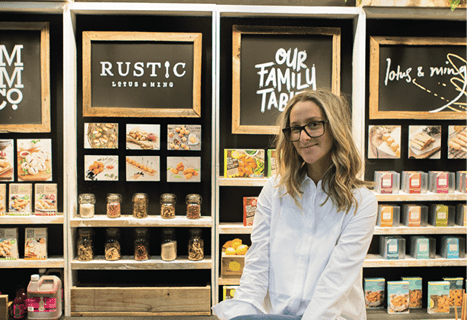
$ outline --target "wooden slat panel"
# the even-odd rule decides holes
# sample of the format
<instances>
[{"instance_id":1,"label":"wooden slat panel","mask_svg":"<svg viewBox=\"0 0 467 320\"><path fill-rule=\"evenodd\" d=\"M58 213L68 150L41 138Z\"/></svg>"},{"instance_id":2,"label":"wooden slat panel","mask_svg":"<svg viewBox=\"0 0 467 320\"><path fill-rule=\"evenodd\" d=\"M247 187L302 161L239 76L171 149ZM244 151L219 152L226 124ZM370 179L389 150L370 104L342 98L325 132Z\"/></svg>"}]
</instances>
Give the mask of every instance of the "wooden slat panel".
<instances>
[{"instance_id":1,"label":"wooden slat panel","mask_svg":"<svg viewBox=\"0 0 467 320\"><path fill-rule=\"evenodd\" d=\"M8 308L8 295L0 295L0 320L7 320L9 319Z\"/></svg>"}]
</instances>

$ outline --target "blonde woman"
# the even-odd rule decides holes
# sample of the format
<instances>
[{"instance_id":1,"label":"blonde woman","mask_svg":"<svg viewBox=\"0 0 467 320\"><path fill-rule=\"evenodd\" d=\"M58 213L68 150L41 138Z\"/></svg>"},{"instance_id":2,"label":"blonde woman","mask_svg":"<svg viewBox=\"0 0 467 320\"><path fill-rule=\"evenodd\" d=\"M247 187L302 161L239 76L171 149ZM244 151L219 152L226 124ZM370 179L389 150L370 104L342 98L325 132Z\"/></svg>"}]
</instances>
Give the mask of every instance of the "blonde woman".
<instances>
[{"instance_id":1,"label":"blonde woman","mask_svg":"<svg viewBox=\"0 0 467 320\"><path fill-rule=\"evenodd\" d=\"M361 268L371 241L376 220L377 208L376 198L367 188L369 184L359 178L362 164L351 136L351 122L350 109L345 99L325 90L304 91L291 99L279 120L281 130L276 139L276 158L279 174L269 179L260 194L251 237L252 245L247 254L243 274L234 299L224 301L212 308L219 319L289 319L316 320L347 319L360 320L366 317L361 275Z\"/></svg>"}]
</instances>

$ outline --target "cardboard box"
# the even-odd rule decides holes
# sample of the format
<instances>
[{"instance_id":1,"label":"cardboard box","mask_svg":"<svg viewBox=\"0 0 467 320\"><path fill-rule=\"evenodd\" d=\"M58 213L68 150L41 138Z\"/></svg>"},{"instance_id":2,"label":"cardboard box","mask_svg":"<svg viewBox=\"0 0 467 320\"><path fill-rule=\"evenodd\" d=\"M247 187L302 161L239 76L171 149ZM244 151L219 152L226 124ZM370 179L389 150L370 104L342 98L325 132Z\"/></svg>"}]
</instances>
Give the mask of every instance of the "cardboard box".
<instances>
[{"instance_id":1,"label":"cardboard box","mask_svg":"<svg viewBox=\"0 0 467 320\"><path fill-rule=\"evenodd\" d=\"M0 260L15 260L19 258L18 251L18 228L4 228L0 230Z\"/></svg>"},{"instance_id":2,"label":"cardboard box","mask_svg":"<svg viewBox=\"0 0 467 320\"><path fill-rule=\"evenodd\" d=\"M43 260L47 259L47 228L25 228L25 253L24 260Z\"/></svg>"},{"instance_id":3,"label":"cardboard box","mask_svg":"<svg viewBox=\"0 0 467 320\"><path fill-rule=\"evenodd\" d=\"M53 216L57 214L57 184L35 184L35 216Z\"/></svg>"},{"instance_id":4,"label":"cardboard box","mask_svg":"<svg viewBox=\"0 0 467 320\"><path fill-rule=\"evenodd\" d=\"M231 178L260 178L264 177L265 154L264 150L240 149L224 149L224 177Z\"/></svg>"},{"instance_id":5,"label":"cardboard box","mask_svg":"<svg viewBox=\"0 0 467 320\"><path fill-rule=\"evenodd\" d=\"M422 308L423 297L422 286L422 278L420 277L402 277L403 282L404 281L408 281L409 283L409 308L412 309L417 309Z\"/></svg>"},{"instance_id":6,"label":"cardboard box","mask_svg":"<svg viewBox=\"0 0 467 320\"><path fill-rule=\"evenodd\" d=\"M243 225L246 226L252 226L253 224L255 214L257 206L257 201L258 197L243 197Z\"/></svg>"},{"instance_id":7,"label":"cardboard box","mask_svg":"<svg viewBox=\"0 0 467 320\"><path fill-rule=\"evenodd\" d=\"M9 215L14 216L31 215L32 207L32 184L9 184Z\"/></svg>"},{"instance_id":8,"label":"cardboard box","mask_svg":"<svg viewBox=\"0 0 467 320\"><path fill-rule=\"evenodd\" d=\"M223 251L221 261L221 276L224 277L239 277L241 276L243 272L245 256L243 255L226 255Z\"/></svg>"},{"instance_id":9,"label":"cardboard box","mask_svg":"<svg viewBox=\"0 0 467 320\"><path fill-rule=\"evenodd\" d=\"M399 227L400 225L400 206L396 205L379 205L378 208L377 225L380 227Z\"/></svg>"},{"instance_id":10,"label":"cardboard box","mask_svg":"<svg viewBox=\"0 0 467 320\"><path fill-rule=\"evenodd\" d=\"M364 278L364 283L365 305L367 309L384 309L385 291L385 278Z\"/></svg>"},{"instance_id":11,"label":"cardboard box","mask_svg":"<svg viewBox=\"0 0 467 320\"><path fill-rule=\"evenodd\" d=\"M449 297L450 283L447 281L429 281L428 284L427 306L427 311L429 314L438 313L450 313L449 301Z\"/></svg>"},{"instance_id":12,"label":"cardboard box","mask_svg":"<svg viewBox=\"0 0 467 320\"><path fill-rule=\"evenodd\" d=\"M448 278L447 277L443 278L444 281L448 281L450 283L449 300L449 306L452 308L457 307L461 307L462 305L462 300L463 286L464 278L460 277L454 278Z\"/></svg>"},{"instance_id":13,"label":"cardboard box","mask_svg":"<svg viewBox=\"0 0 467 320\"><path fill-rule=\"evenodd\" d=\"M388 298L387 302L388 304L387 313L392 314L409 313L409 281L388 281L387 286Z\"/></svg>"},{"instance_id":14,"label":"cardboard box","mask_svg":"<svg viewBox=\"0 0 467 320\"><path fill-rule=\"evenodd\" d=\"M236 289L240 286L232 285L228 286L224 285L223 288L223 300L233 299L235 294Z\"/></svg>"}]
</instances>

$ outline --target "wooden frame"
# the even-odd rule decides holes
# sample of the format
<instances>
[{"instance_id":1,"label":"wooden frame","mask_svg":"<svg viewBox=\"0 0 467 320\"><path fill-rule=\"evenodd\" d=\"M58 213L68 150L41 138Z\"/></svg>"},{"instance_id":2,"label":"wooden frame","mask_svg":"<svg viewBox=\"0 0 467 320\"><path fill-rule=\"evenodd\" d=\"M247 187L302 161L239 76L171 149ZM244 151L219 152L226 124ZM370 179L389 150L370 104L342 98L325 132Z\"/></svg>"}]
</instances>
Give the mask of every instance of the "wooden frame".
<instances>
[{"instance_id":1,"label":"wooden frame","mask_svg":"<svg viewBox=\"0 0 467 320\"><path fill-rule=\"evenodd\" d=\"M39 124L0 124L0 132L51 132L50 105L50 29L49 22L0 22L0 30L15 30L40 31L40 82L41 80L40 89L41 93L40 102L41 119Z\"/></svg>"},{"instance_id":2,"label":"wooden frame","mask_svg":"<svg viewBox=\"0 0 467 320\"><path fill-rule=\"evenodd\" d=\"M384 111L380 110L380 100L379 96L380 80L379 76L380 68L380 49L381 45L421 46L440 46L444 45L455 46L467 46L466 38L440 38L418 37L370 37L370 65L369 112L370 119L435 119L439 120L460 119L465 119L467 113L458 111L435 112L423 111ZM466 88L464 79L464 93ZM462 94L462 92L456 97L459 98ZM413 73L418 72L414 69Z\"/></svg>"},{"instance_id":3,"label":"wooden frame","mask_svg":"<svg viewBox=\"0 0 467 320\"><path fill-rule=\"evenodd\" d=\"M232 133L237 134L277 134L279 126L259 126L243 125L240 123L241 103L240 99L241 93L241 71L242 35L246 34L265 35L324 35L332 37L332 62L331 91L340 95L340 69L341 59L340 55L341 47L341 32L340 28L299 27L277 26L241 26L235 25L233 28L233 51L232 56L233 60L232 81Z\"/></svg>"},{"instance_id":4,"label":"wooden frame","mask_svg":"<svg viewBox=\"0 0 467 320\"><path fill-rule=\"evenodd\" d=\"M98 116L102 117L201 117L201 66L202 44L202 33L173 33L141 32L90 32L83 32L83 116L88 117ZM193 92L192 94L193 104L192 108L152 108L100 107L92 107L91 70L91 49L92 41L121 41L144 42L152 43L163 42L193 43L194 48L193 53Z\"/></svg>"}]
</instances>

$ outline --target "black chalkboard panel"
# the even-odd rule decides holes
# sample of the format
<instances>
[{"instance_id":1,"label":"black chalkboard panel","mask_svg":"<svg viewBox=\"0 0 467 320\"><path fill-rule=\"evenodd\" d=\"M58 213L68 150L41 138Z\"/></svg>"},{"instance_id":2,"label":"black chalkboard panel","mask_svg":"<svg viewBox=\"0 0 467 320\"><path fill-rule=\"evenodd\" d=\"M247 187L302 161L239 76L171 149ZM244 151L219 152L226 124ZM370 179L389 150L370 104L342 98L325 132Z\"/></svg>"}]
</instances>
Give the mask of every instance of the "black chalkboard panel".
<instances>
[{"instance_id":1,"label":"black chalkboard panel","mask_svg":"<svg viewBox=\"0 0 467 320\"><path fill-rule=\"evenodd\" d=\"M201 34L134 33L130 32L117 33L113 32L84 32L83 37L83 77L84 99L83 106L84 116L159 117L200 117L200 101L199 90L200 82Z\"/></svg>"},{"instance_id":2,"label":"black chalkboard panel","mask_svg":"<svg viewBox=\"0 0 467 320\"><path fill-rule=\"evenodd\" d=\"M276 119L284 109L287 102L293 95L308 88L328 88L339 93L340 37L340 28L310 28L234 26L233 69L233 104L232 133L273 134L277 133Z\"/></svg>"},{"instance_id":3,"label":"black chalkboard panel","mask_svg":"<svg viewBox=\"0 0 467 320\"><path fill-rule=\"evenodd\" d=\"M433 38L393 38L371 37L370 93L370 119L394 118L405 119L461 119L466 117L466 65L465 58L466 54L465 39Z\"/></svg>"}]
</instances>

